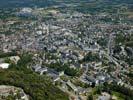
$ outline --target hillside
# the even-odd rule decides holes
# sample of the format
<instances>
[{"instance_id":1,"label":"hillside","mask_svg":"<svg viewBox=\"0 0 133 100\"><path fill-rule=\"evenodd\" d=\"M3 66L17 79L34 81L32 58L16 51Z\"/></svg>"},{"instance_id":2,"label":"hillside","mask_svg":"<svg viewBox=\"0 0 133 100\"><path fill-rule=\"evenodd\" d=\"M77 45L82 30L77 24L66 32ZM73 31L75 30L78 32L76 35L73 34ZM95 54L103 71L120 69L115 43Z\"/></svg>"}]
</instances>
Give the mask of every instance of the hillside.
<instances>
[{"instance_id":1,"label":"hillside","mask_svg":"<svg viewBox=\"0 0 133 100\"><path fill-rule=\"evenodd\" d=\"M13 70L0 70L0 84L3 85L3 84L6 85L10 85L22 88L26 94L30 96L30 100L68 100L68 99L67 95L60 90L56 87L53 84L52 86L52 81L51 83L48 77L40 76L36 74L29 73L27 74L21 71Z\"/></svg>"}]
</instances>

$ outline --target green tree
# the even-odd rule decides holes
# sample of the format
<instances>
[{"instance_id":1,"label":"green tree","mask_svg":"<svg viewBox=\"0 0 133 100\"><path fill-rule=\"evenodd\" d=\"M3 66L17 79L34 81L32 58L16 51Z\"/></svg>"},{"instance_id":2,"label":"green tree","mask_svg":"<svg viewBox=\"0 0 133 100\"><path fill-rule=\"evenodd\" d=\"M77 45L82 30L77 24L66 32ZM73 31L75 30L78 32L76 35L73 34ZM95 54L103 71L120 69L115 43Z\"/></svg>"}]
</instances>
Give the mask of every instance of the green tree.
<instances>
[{"instance_id":1,"label":"green tree","mask_svg":"<svg viewBox=\"0 0 133 100\"><path fill-rule=\"evenodd\" d=\"M93 100L93 95L91 95L93 94L89 95L87 100Z\"/></svg>"}]
</instances>

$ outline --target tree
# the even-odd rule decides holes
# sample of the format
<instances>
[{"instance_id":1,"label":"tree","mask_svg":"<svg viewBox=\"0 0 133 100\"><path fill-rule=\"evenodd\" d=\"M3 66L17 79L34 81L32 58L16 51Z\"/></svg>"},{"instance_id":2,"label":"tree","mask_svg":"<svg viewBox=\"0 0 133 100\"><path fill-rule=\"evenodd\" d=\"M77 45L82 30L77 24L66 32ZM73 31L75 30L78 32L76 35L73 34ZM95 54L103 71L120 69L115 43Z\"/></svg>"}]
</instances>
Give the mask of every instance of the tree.
<instances>
[{"instance_id":1,"label":"tree","mask_svg":"<svg viewBox=\"0 0 133 100\"><path fill-rule=\"evenodd\" d=\"M97 89L97 94L101 94L101 88L99 86Z\"/></svg>"},{"instance_id":2,"label":"tree","mask_svg":"<svg viewBox=\"0 0 133 100\"><path fill-rule=\"evenodd\" d=\"M87 100L93 100L93 95L91 95L93 94L89 95Z\"/></svg>"}]
</instances>

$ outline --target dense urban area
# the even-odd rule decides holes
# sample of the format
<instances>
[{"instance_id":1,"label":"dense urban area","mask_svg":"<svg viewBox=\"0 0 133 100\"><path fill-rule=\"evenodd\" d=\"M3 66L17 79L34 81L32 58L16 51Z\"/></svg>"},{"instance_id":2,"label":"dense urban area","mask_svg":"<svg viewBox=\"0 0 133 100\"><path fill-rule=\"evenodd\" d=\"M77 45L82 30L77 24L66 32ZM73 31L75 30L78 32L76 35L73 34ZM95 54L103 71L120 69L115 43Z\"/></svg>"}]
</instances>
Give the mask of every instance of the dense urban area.
<instances>
[{"instance_id":1,"label":"dense urban area","mask_svg":"<svg viewBox=\"0 0 133 100\"><path fill-rule=\"evenodd\" d=\"M133 0L45 0L32 0L25 0L21 1L17 0L2 0L0 6L0 100L133 100Z\"/></svg>"}]
</instances>

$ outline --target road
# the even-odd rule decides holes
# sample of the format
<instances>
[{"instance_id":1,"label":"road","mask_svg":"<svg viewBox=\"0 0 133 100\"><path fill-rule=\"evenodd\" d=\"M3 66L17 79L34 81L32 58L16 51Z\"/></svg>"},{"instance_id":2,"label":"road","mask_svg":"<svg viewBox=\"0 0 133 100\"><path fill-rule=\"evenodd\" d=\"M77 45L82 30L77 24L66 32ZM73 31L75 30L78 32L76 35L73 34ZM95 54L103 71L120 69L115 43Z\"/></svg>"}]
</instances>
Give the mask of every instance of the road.
<instances>
[{"instance_id":1,"label":"road","mask_svg":"<svg viewBox=\"0 0 133 100\"><path fill-rule=\"evenodd\" d=\"M85 71L83 73L80 77L80 80L81 82L89 84L88 81L85 81L85 77L88 75L86 75L88 71L90 64L87 64L89 65L85 67Z\"/></svg>"},{"instance_id":2,"label":"road","mask_svg":"<svg viewBox=\"0 0 133 100\"><path fill-rule=\"evenodd\" d=\"M110 34L109 38L108 47L108 52L109 53L105 54L109 60L110 62L114 62L119 68L123 68L122 67L117 61L117 59L112 56L112 42L114 41L113 34Z\"/></svg>"}]
</instances>

